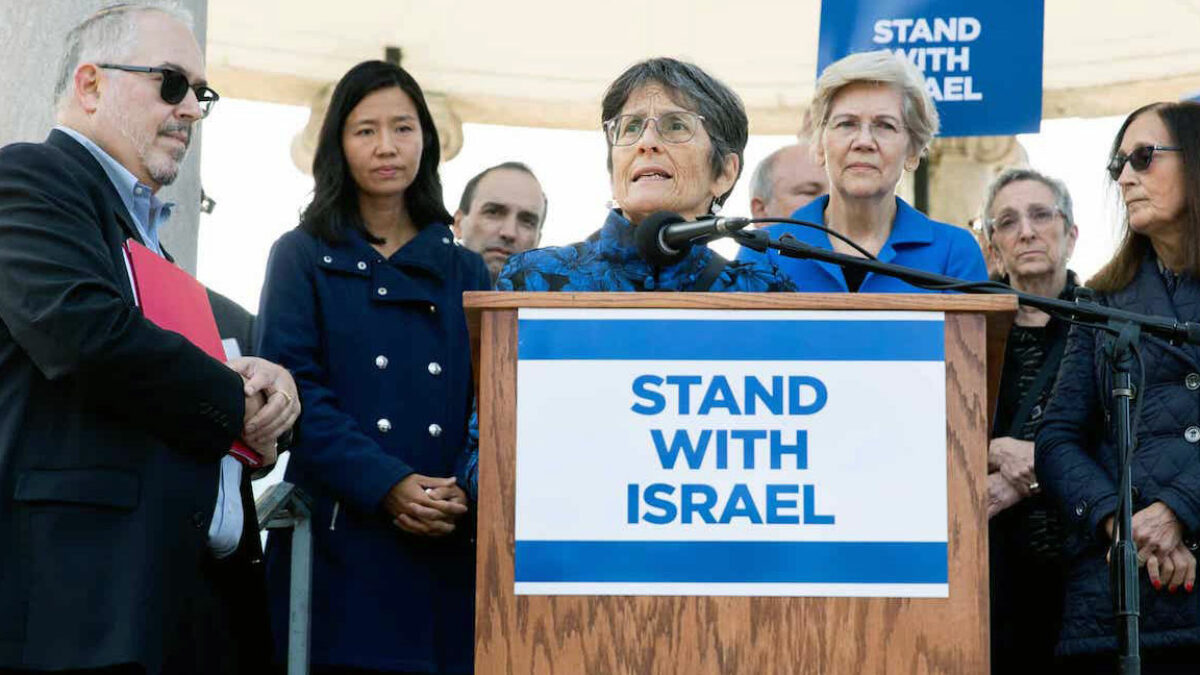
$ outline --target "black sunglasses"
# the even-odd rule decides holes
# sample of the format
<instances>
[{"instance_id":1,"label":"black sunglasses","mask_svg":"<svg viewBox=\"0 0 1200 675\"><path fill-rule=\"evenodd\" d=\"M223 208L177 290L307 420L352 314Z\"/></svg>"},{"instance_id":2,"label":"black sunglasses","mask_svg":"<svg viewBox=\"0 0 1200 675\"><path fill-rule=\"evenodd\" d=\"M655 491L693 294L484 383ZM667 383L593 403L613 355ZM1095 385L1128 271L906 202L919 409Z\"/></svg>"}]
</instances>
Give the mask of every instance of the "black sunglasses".
<instances>
[{"instance_id":1,"label":"black sunglasses","mask_svg":"<svg viewBox=\"0 0 1200 675\"><path fill-rule=\"evenodd\" d=\"M1149 145L1136 148L1127 155L1118 153L1113 156L1108 165L1107 169L1113 181L1118 181L1127 161L1135 172L1140 172L1146 171L1151 163L1155 151L1181 151L1182 147L1174 146L1167 146Z\"/></svg>"},{"instance_id":2,"label":"black sunglasses","mask_svg":"<svg viewBox=\"0 0 1200 675\"><path fill-rule=\"evenodd\" d=\"M159 67L135 66L117 64L101 63L100 68L111 69L129 72L150 73L157 73L162 75L160 95L163 101L173 106L184 100L189 89L194 91L201 109L201 117L206 117L215 103L220 97L215 91L205 85L191 85L185 75L179 71L171 68Z\"/></svg>"}]
</instances>

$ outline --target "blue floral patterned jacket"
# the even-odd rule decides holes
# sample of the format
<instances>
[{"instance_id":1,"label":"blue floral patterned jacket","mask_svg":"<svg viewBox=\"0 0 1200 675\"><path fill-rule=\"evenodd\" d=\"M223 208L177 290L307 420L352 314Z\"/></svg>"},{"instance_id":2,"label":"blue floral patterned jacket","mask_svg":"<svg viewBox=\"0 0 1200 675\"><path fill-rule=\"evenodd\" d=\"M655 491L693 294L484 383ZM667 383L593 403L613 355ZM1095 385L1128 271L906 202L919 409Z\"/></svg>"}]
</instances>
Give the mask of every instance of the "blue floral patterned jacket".
<instances>
[{"instance_id":1,"label":"blue floral patterned jacket","mask_svg":"<svg viewBox=\"0 0 1200 675\"><path fill-rule=\"evenodd\" d=\"M526 251L510 258L497 281L497 291L692 291L715 254L705 246L694 246L685 258L674 265L663 268L653 267L639 256L634 239L634 227L618 210L611 210L601 229L579 244ZM773 263L754 261L746 262L730 261L706 290L714 292L770 292L799 290ZM469 428L468 453L456 473L459 484L473 499L477 497L478 455L478 419L473 414Z\"/></svg>"},{"instance_id":2,"label":"blue floral patterned jacket","mask_svg":"<svg viewBox=\"0 0 1200 675\"><path fill-rule=\"evenodd\" d=\"M634 239L634 226L616 209L609 214L602 228L583 242L568 246L532 250L511 257L497 282L497 290L540 291L694 291L696 283L715 253L704 246L694 246L684 259L672 266L657 269L639 256ZM730 262L707 290L715 292L756 292L797 291L795 285L773 263L753 262Z\"/></svg>"}]
</instances>

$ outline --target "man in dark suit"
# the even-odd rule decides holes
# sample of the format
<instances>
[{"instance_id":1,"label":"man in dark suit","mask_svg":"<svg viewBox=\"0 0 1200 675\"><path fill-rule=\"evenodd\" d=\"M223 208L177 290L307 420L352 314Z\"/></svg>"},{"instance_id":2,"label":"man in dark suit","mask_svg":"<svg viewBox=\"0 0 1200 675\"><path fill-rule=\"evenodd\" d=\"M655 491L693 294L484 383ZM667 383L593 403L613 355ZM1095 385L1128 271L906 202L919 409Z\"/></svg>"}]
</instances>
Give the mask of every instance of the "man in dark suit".
<instances>
[{"instance_id":1,"label":"man in dark suit","mask_svg":"<svg viewBox=\"0 0 1200 675\"><path fill-rule=\"evenodd\" d=\"M176 334L157 328L139 313L121 243L132 238L161 253L156 230L170 211L154 194L176 177L193 129L216 97L205 85L203 56L183 15L132 3L100 11L70 32L59 87L58 125L44 144L14 144L0 150L0 672L226 673L243 671L253 641L265 641L267 626L248 623L231 589L243 562L257 555L257 530L241 467L226 451L238 437L273 463L276 439L294 423L300 411L294 380L282 367L253 357L217 362Z\"/></svg>"},{"instance_id":2,"label":"man in dark suit","mask_svg":"<svg viewBox=\"0 0 1200 675\"><path fill-rule=\"evenodd\" d=\"M208 296L220 336L223 341L235 341L239 355L254 356L254 334L255 316L236 302L217 292L209 289Z\"/></svg>"}]
</instances>

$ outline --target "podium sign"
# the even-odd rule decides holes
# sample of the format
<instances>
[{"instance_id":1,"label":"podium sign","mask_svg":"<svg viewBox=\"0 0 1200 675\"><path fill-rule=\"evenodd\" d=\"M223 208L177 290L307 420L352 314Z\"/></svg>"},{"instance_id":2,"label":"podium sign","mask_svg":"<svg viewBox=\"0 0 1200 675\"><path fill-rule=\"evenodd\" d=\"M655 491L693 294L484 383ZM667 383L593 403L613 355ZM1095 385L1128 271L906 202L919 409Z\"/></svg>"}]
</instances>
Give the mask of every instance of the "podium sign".
<instances>
[{"instance_id":1,"label":"podium sign","mask_svg":"<svg viewBox=\"0 0 1200 675\"><path fill-rule=\"evenodd\" d=\"M519 595L598 595L948 597L945 318L941 312L639 310L522 308L518 312L514 591Z\"/></svg>"}]
</instances>

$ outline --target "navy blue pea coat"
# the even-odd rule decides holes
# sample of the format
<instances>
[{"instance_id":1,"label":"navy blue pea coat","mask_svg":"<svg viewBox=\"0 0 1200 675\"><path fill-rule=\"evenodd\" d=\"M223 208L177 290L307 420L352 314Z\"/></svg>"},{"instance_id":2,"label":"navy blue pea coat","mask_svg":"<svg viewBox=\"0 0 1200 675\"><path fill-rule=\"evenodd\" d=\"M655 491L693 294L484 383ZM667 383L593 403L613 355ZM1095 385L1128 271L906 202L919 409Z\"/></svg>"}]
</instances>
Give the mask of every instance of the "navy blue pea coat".
<instances>
[{"instance_id":1,"label":"navy blue pea coat","mask_svg":"<svg viewBox=\"0 0 1200 675\"><path fill-rule=\"evenodd\" d=\"M1040 484L1061 504L1066 522L1073 527L1063 621L1058 652L1068 655L1116 651L1117 645L1108 567L1105 561L1108 539L1102 524L1116 510L1119 467L1111 412L1112 381L1104 349L1111 339L1106 333L1077 326L1071 330L1053 394L1036 440L1036 470ZM1171 345L1157 339L1142 337L1140 365L1134 365L1133 380L1143 396L1141 415L1135 422L1136 448L1133 459L1134 513L1160 500L1172 509L1183 526L1185 541L1195 541L1200 529L1200 347ZM1144 568L1139 571L1141 614L1141 644L1150 648L1195 647L1200 645L1200 593L1153 591ZM1135 278L1126 288L1099 297L1100 302L1115 308L1191 321L1200 320L1200 281L1182 277L1174 291L1169 293L1152 254L1143 260Z\"/></svg>"},{"instance_id":2,"label":"navy blue pea coat","mask_svg":"<svg viewBox=\"0 0 1200 675\"><path fill-rule=\"evenodd\" d=\"M490 289L490 274L479 256L455 244L448 227L431 223L386 261L356 232L343 243L331 244L298 229L283 235L272 250L259 315L259 354L288 368L296 378L304 405L297 442L292 448L285 478L314 497L314 552L312 618L312 663L369 669L449 673L470 672L473 656L473 544L465 526L446 539L427 539L406 534L392 524L381 504L389 489L410 473L451 477L464 448L473 396L468 334L462 304L463 291ZM268 543L267 569L277 641L285 640L290 558L290 534L273 535Z\"/></svg>"}]
</instances>

